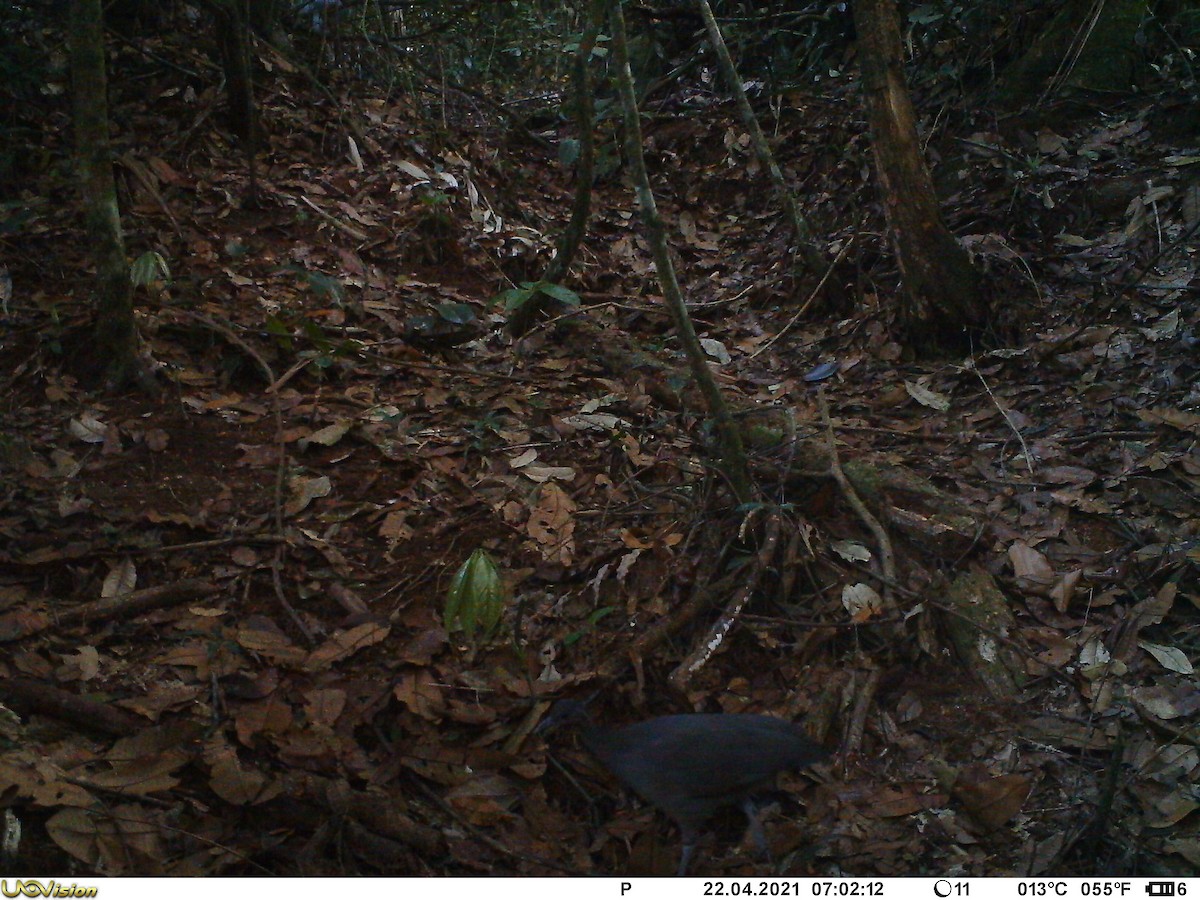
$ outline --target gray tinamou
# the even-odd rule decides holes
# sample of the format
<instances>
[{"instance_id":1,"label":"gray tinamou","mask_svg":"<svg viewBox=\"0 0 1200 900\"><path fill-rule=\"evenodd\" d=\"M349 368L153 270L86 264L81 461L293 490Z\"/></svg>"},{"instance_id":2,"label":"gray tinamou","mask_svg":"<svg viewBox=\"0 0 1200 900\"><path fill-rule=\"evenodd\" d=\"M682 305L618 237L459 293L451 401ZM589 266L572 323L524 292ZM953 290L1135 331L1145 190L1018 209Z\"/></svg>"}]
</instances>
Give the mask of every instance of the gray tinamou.
<instances>
[{"instance_id":1,"label":"gray tinamou","mask_svg":"<svg viewBox=\"0 0 1200 900\"><path fill-rule=\"evenodd\" d=\"M764 856L768 855L767 843L750 794L771 786L780 771L801 769L825 758L829 754L807 736L799 725L776 717L742 714L687 714L663 716L612 730L595 725L583 703L567 700L557 702L537 730L540 734L570 723L579 729L584 745L621 781L674 820L682 832L683 848L677 875L686 875L700 828L722 806L738 804L745 812L757 847Z\"/></svg>"}]
</instances>

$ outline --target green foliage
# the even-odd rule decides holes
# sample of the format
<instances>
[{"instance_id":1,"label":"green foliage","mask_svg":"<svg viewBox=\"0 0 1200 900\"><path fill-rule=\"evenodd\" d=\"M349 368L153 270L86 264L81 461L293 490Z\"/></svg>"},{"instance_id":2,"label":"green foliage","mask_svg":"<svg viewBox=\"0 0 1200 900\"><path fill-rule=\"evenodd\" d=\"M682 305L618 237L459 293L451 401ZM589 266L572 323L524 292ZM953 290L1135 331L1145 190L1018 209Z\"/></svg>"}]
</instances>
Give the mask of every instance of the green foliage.
<instances>
[{"instance_id":1,"label":"green foliage","mask_svg":"<svg viewBox=\"0 0 1200 900\"><path fill-rule=\"evenodd\" d=\"M165 286L170 284L171 278L170 268L164 257L156 251L148 251L137 258L130 266L130 278L134 287L149 287L159 283Z\"/></svg>"},{"instance_id":2,"label":"green foliage","mask_svg":"<svg viewBox=\"0 0 1200 900\"><path fill-rule=\"evenodd\" d=\"M436 314L446 321L458 325L466 325L476 320L475 310L470 304L459 302L446 302L437 305L435 308Z\"/></svg>"},{"instance_id":3,"label":"green foliage","mask_svg":"<svg viewBox=\"0 0 1200 900\"><path fill-rule=\"evenodd\" d=\"M501 304L507 313L512 313L530 301L534 296L541 294L558 301L568 306L576 307L580 305L580 298L576 293L563 286L544 281L536 282L522 282L518 287L504 291L492 298L492 304Z\"/></svg>"},{"instance_id":4,"label":"green foliage","mask_svg":"<svg viewBox=\"0 0 1200 900\"><path fill-rule=\"evenodd\" d=\"M331 369L338 360L350 360L359 358L362 347L361 342L351 339L332 340L318 323L308 318L300 317L286 319L279 316L270 316L266 323L266 330L275 340L280 349L301 359L308 358L312 367L320 371ZM345 287L340 279L290 263L283 270L296 274L309 289L324 302L339 306L345 302ZM297 331L307 340L308 346L298 350L295 341Z\"/></svg>"},{"instance_id":5,"label":"green foliage","mask_svg":"<svg viewBox=\"0 0 1200 900\"><path fill-rule=\"evenodd\" d=\"M297 275L306 283L310 290L323 301L330 302L339 305L344 301L344 286L340 279L315 271L310 270L295 264L288 264L284 269Z\"/></svg>"},{"instance_id":6,"label":"green foliage","mask_svg":"<svg viewBox=\"0 0 1200 900\"><path fill-rule=\"evenodd\" d=\"M471 449L482 453L495 444L495 438L503 427L504 423L499 414L494 411L489 411L473 422L467 427L467 431L471 438L470 445Z\"/></svg>"},{"instance_id":7,"label":"green foliage","mask_svg":"<svg viewBox=\"0 0 1200 900\"><path fill-rule=\"evenodd\" d=\"M903 24L914 58L910 76L913 85L941 91L969 80L976 82L994 77L996 57L1003 54L1002 43L1018 29L1023 14L1015 13L1012 3L993 0L970 2L963 0L926 0L911 7ZM1024 16L1026 29L1030 18L1027 10Z\"/></svg>"},{"instance_id":8,"label":"green foliage","mask_svg":"<svg viewBox=\"0 0 1200 900\"><path fill-rule=\"evenodd\" d=\"M443 619L448 632L463 632L474 645L477 639L488 641L497 634L509 597L496 564L484 549L476 549L454 576L448 590Z\"/></svg>"},{"instance_id":9,"label":"green foliage","mask_svg":"<svg viewBox=\"0 0 1200 900\"><path fill-rule=\"evenodd\" d=\"M563 641L563 646L568 647L572 645L589 633L593 631L598 623L605 618L618 610L617 606L606 606L595 610L589 615L586 621L586 627L577 630L567 635Z\"/></svg>"},{"instance_id":10,"label":"green foliage","mask_svg":"<svg viewBox=\"0 0 1200 900\"><path fill-rule=\"evenodd\" d=\"M278 316L269 316L265 324L266 332L273 337L277 346L286 354L309 360L312 367L321 371L329 369L339 360L355 360L360 357L362 346L360 342L352 339L332 340L318 324L308 319L286 320ZM308 346L297 349L296 334L297 330L307 340Z\"/></svg>"},{"instance_id":11,"label":"green foliage","mask_svg":"<svg viewBox=\"0 0 1200 900\"><path fill-rule=\"evenodd\" d=\"M434 189L428 189L419 191L418 196L420 202L429 207L437 209L443 208L449 205L450 201L449 195L445 191Z\"/></svg>"},{"instance_id":12,"label":"green foliage","mask_svg":"<svg viewBox=\"0 0 1200 900\"><path fill-rule=\"evenodd\" d=\"M579 159L580 151L580 140L573 138L569 138L559 142L558 155L560 163L566 168L570 168L574 166Z\"/></svg>"},{"instance_id":13,"label":"green foliage","mask_svg":"<svg viewBox=\"0 0 1200 900\"><path fill-rule=\"evenodd\" d=\"M783 443L784 435L780 429L759 425L752 425L744 430L745 441L749 448L762 451L777 447Z\"/></svg>"}]
</instances>

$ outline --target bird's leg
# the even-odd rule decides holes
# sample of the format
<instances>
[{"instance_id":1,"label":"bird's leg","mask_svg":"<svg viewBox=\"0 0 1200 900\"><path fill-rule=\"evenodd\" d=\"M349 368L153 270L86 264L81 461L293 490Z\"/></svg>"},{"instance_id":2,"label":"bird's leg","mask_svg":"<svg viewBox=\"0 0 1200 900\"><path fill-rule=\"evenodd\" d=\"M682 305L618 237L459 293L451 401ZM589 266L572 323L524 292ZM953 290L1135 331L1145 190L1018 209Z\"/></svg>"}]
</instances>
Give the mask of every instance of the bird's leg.
<instances>
[{"instance_id":1,"label":"bird's leg","mask_svg":"<svg viewBox=\"0 0 1200 900\"><path fill-rule=\"evenodd\" d=\"M691 829L687 829L681 828L683 844L679 866L676 873L676 877L682 877L686 875L692 858L697 837L696 832Z\"/></svg>"},{"instance_id":2,"label":"bird's leg","mask_svg":"<svg viewBox=\"0 0 1200 900\"><path fill-rule=\"evenodd\" d=\"M743 799L741 807L747 818L750 832L760 856L770 861L771 855L762 825L759 819L757 808L752 799L748 797Z\"/></svg>"}]
</instances>

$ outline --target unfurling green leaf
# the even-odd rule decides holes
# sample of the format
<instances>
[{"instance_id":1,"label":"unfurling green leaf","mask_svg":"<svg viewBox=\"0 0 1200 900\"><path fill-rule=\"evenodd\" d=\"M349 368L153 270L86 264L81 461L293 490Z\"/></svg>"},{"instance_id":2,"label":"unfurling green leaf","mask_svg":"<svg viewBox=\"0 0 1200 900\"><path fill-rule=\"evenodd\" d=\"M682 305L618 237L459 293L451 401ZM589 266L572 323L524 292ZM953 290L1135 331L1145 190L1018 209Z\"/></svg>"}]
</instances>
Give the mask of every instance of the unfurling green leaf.
<instances>
[{"instance_id":1,"label":"unfurling green leaf","mask_svg":"<svg viewBox=\"0 0 1200 900\"><path fill-rule=\"evenodd\" d=\"M140 256L131 264L130 271L131 282L135 287L152 285L156 282L169 283L171 279L169 266L162 255L154 251L148 251Z\"/></svg>"},{"instance_id":2,"label":"unfurling green leaf","mask_svg":"<svg viewBox=\"0 0 1200 900\"><path fill-rule=\"evenodd\" d=\"M477 549L459 569L454 576L449 587L444 615L444 624L448 632L462 631L473 643L478 636L486 640L494 636L499 627L508 597L497 566L488 553L482 549Z\"/></svg>"}]
</instances>

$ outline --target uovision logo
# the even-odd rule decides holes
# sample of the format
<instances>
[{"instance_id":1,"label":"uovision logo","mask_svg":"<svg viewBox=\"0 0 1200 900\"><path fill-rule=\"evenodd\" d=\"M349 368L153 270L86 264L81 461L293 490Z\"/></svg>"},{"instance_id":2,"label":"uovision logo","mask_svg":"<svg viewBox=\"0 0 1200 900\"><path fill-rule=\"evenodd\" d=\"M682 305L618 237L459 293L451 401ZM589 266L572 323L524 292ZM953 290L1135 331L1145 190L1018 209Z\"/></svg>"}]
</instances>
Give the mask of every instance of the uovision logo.
<instances>
[{"instance_id":1,"label":"uovision logo","mask_svg":"<svg viewBox=\"0 0 1200 900\"><path fill-rule=\"evenodd\" d=\"M73 884L68 885L54 881L44 882L33 880L15 880L12 884L6 879L1 879L0 884L0 894L9 898L21 897L30 898L95 898L99 890L95 887L86 887Z\"/></svg>"}]
</instances>

